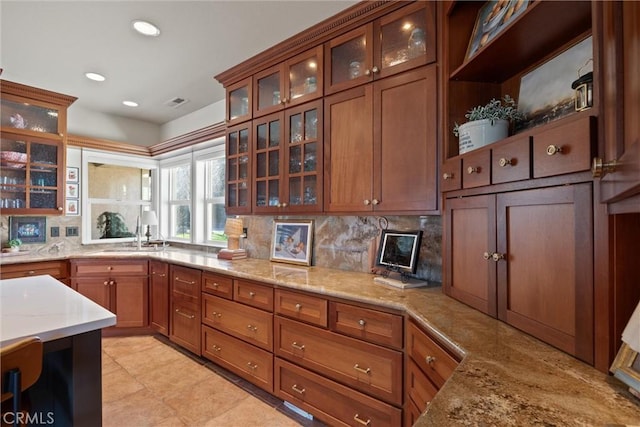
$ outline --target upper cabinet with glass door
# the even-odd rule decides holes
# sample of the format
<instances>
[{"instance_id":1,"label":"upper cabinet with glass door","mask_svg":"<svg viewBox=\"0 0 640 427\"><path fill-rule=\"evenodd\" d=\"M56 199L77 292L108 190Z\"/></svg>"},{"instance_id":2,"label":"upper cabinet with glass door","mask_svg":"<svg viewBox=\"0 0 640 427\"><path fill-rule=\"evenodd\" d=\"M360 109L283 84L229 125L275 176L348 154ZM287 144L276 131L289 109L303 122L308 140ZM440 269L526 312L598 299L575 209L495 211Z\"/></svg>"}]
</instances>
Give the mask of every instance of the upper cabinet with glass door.
<instances>
[{"instance_id":1,"label":"upper cabinet with glass door","mask_svg":"<svg viewBox=\"0 0 640 427\"><path fill-rule=\"evenodd\" d=\"M287 108L295 106L322 96L323 92L323 49L321 45L315 48L302 53L282 63L255 74L253 84L254 96L254 117L262 116Z\"/></svg>"},{"instance_id":2,"label":"upper cabinet with glass door","mask_svg":"<svg viewBox=\"0 0 640 427\"><path fill-rule=\"evenodd\" d=\"M384 16L379 19L326 42L325 48L326 66L325 70L326 82L325 94L331 94L364 83L436 61L435 2L417 2Z\"/></svg>"},{"instance_id":3,"label":"upper cabinet with glass door","mask_svg":"<svg viewBox=\"0 0 640 427\"><path fill-rule=\"evenodd\" d=\"M230 86L226 89L226 117L227 125L231 125L243 122L252 118L252 79L249 77L238 82Z\"/></svg>"},{"instance_id":4,"label":"upper cabinet with glass door","mask_svg":"<svg viewBox=\"0 0 640 427\"><path fill-rule=\"evenodd\" d=\"M10 214L61 214L63 210L64 190L64 157L66 138L66 112L68 107L76 98L3 80L1 84L0 115L0 128L2 135L0 146L0 208Z\"/></svg>"}]
</instances>

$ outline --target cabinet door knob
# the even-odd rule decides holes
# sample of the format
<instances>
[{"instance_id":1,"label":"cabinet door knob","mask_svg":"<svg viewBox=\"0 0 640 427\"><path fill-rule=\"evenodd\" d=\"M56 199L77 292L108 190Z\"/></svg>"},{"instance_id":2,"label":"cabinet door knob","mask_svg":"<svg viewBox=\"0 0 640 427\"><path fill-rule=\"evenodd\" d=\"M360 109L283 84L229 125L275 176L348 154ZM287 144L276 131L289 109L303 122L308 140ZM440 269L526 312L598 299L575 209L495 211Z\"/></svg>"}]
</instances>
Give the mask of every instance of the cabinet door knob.
<instances>
[{"instance_id":1,"label":"cabinet door knob","mask_svg":"<svg viewBox=\"0 0 640 427\"><path fill-rule=\"evenodd\" d=\"M469 174L478 173L480 172L480 168L478 167L473 167L471 166L467 168L467 173Z\"/></svg>"},{"instance_id":2,"label":"cabinet door knob","mask_svg":"<svg viewBox=\"0 0 640 427\"><path fill-rule=\"evenodd\" d=\"M505 258L505 255L503 254L497 253L493 253L492 255L492 259L494 262L498 262L500 260Z\"/></svg>"},{"instance_id":3,"label":"cabinet door knob","mask_svg":"<svg viewBox=\"0 0 640 427\"><path fill-rule=\"evenodd\" d=\"M281 207L285 208L289 205L285 202L281 204Z\"/></svg>"},{"instance_id":4,"label":"cabinet door knob","mask_svg":"<svg viewBox=\"0 0 640 427\"><path fill-rule=\"evenodd\" d=\"M502 158L500 158L499 161L499 166L501 167L505 167L508 165L512 165L512 159Z\"/></svg>"},{"instance_id":5,"label":"cabinet door knob","mask_svg":"<svg viewBox=\"0 0 640 427\"><path fill-rule=\"evenodd\" d=\"M379 72L380 71L378 67L376 66L375 65L372 69L372 72L375 74Z\"/></svg>"},{"instance_id":6,"label":"cabinet door knob","mask_svg":"<svg viewBox=\"0 0 640 427\"><path fill-rule=\"evenodd\" d=\"M365 75L369 76L370 74L371 76L371 70L367 69L366 71L365 69Z\"/></svg>"},{"instance_id":7,"label":"cabinet door knob","mask_svg":"<svg viewBox=\"0 0 640 427\"><path fill-rule=\"evenodd\" d=\"M255 292L251 291L249 293L249 297L252 298L256 295Z\"/></svg>"},{"instance_id":8,"label":"cabinet door knob","mask_svg":"<svg viewBox=\"0 0 640 427\"><path fill-rule=\"evenodd\" d=\"M425 360L427 364L432 365L436 360L437 359L433 356L430 355L426 356Z\"/></svg>"},{"instance_id":9,"label":"cabinet door knob","mask_svg":"<svg viewBox=\"0 0 640 427\"><path fill-rule=\"evenodd\" d=\"M484 252L483 257L485 260L489 260L490 259L492 254L488 253L489 252Z\"/></svg>"},{"instance_id":10,"label":"cabinet door knob","mask_svg":"<svg viewBox=\"0 0 640 427\"><path fill-rule=\"evenodd\" d=\"M381 202L377 199L374 199L371 201L372 205L377 205Z\"/></svg>"},{"instance_id":11,"label":"cabinet door knob","mask_svg":"<svg viewBox=\"0 0 640 427\"><path fill-rule=\"evenodd\" d=\"M108 286L109 285L109 281L105 281L103 282L104 286Z\"/></svg>"},{"instance_id":12,"label":"cabinet door knob","mask_svg":"<svg viewBox=\"0 0 640 427\"><path fill-rule=\"evenodd\" d=\"M449 180L454 178L454 173L444 173L443 175L443 179L445 180Z\"/></svg>"},{"instance_id":13,"label":"cabinet door knob","mask_svg":"<svg viewBox=\"0 0 640 427\"><path fill-rule=\"evenodd\" d=\"M595 178L601 178L607 174L615 171L617 166L617 161L613 160L609 162L604 162L603 158L595 157L592 163L592 176Z\"/></svg>"},{"instance_id":14,"label":"cabinet door knob","mask_svg":"<svg viewBox=\"0 0 640 427\"><path fill-rule=\"evenodd\" d=\"M57 210L61 212L63 211L63 207L58 207Z\"/></svg>"},{"instance_id":15,"label":"cabinet door knob","mask_svg":"<svg viewBox=\"0 0 640 427\"><path fill-rule=\"evenodd\" d=\"M547 155L552 156L558 153L562 153L563 151L562 147L554 145L549 145L546 150Z\"/></svg>"},{"instance_id":16,"label":"cabinet door knob","mask_svg":"<svg viewBox=\"0 0 640 427\"><path fill-rule=\"evenodd\" d=\"M364 327L366 325L366 321L364 319L360 319L358 322L359 326Z\"/></svg>"},{"instance_id":17,"label":"cabinet door knob","mask_svg":"<svg viewBox=\"0 0 640 427\"><path fill-rule=\"evenodd\" d=\"M301 310L302 306L300 303L298 303L295 305L295 309L298 313Z\"/></svg>"},{"instance_id":18,"label":"cabinet door knob","mask_svg":"<svg viewBox=\"0 0 640 427\"><path fill-rule=\"evenodd\" d=\"M370 205L371 203L372 202L368 199L365 199L364 201L364 205Z\"/></svg>"}]
</instances>

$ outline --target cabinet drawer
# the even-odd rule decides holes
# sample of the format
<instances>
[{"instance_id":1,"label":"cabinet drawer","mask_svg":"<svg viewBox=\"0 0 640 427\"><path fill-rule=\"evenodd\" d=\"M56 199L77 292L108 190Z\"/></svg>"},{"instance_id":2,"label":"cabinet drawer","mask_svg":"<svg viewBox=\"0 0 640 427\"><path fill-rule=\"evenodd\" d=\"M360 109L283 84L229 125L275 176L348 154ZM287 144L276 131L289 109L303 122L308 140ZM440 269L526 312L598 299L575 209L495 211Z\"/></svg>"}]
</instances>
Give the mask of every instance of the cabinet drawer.
<instances>
[{"instance_id":1,"label":"cabinet drawer","mask_svg":"<svg viewBox=\"0 0 640 427\"><path fill-rule=\"evenodd\" d=\"M202 355L207 358L226 368L270 393L273 393L273 358L272 354L209 327L202 325Z\"/></svg>"},{"instance_id":2,"label":"cabinet drawer","mask_svg":"<svg viewBox=\"0 0 640 427\"><path fill-rule=\"evenodd\" d=\"M0 270L0 279L6 279L44 275L49 275L57 279L68 278L68 266L67 261L44 261L46 262L27 263L3 265Z\"/></svg>"},{"instance_id":3,"label":"cabinet drawer","mask_svg":"<svg viewBox=\"0 0 640 427\"><path fill-rule=\"evenodd\" d=\"M490 170L491 160L491 152L487 149L480 149L480 151L475 152L465 155L462 160L462 180L463 188L471 188L489 185L491 174Z\"/></svg>"},{"instance_id":4,"label":"cabinet drawer","mask_svg":"<svg viewBox=\"0 0 640 427\"><path fill-rule=\"evenodd\" d=\"M404 412L404 417L403 426L407 427L411 427L415 424L422 413L411 399L407 399L405 403Z\"/></svg>"},{"instance_id":5,"label":"cabinet drawer","mask_svg":"<svg viewBox=\"0 0 640 427\"><path fill-rule=\"evenodd\" d=\"M201 277L202 271L186 267L171 265L171 285L172 295L188 299L199 300L201 285Z\"/></svg>"},{"instance_id":6,"label":"cabinet drawer","mask_svg":"<svg viewBox=\"0 0 640 427\"><path fill-rule=\"evenodd\" d=\"M402 402L402 353L394 350L368 343L318 328L276 316L275 349L276 355L318 372L328 377L399 407Z\"/></svg>"},{"instance_id":7,"label":"cabinet drawer","mask_svg":"<svg viewBox=\"0 0 640 427\"><path fill-rule=\"evenodd\" d=\"M234 300L258 308L272 312L273 310L273 288L268 286L242 280L234 280Z\"/></svg>"},{"instance_id":8,"label":"cabinet drawer","mask_svg":"<svg viewBox=\"0 0 640 427\"><path fill-rule=\"evenodd\" d=\"M280 359L276 358L274 363L275 377L275 394L282 399L291 402L304 410L310 412L329 425L354 426L362 425L381 426L399 426L401 422L401 411L397 408L353 390Z\"/></svg>"},{"instance_id":9,"label":"cabinet drawer","mask_svg":"<svg viewBox=\"0 0 640 427\"><path fill-rule=\"evenodd\" d=\"M591 166L592 151L595 140L595 119L591 117L585 117L538 133L533 135L533 164L534 178L544 177L574 172L589 170Z\"/></svg>"},{"instance_id":10,"label":"cabinet drawer","mask_svg":"<svg viewBox=\"0 0 640 427\"><path fill-rule=\"evenodd\" d=\"M207 272L202 272L202 291L228 299L232 299L233 295L233 278L228 277Z\"/></svg>"},{"instance_id":11,"label":"cabinet drawer","mask_svg":"<svg viewBox=\"0 0 640 427\"><path fill-rule=\"evenodd\" d=\"M458 190L462 188L462 183L461 166L462 162L459 158L445 161L442 167L441 179L440 183L442 192Z\"/></svg>"},{"instance_id":12,"label":"cabinet drawer","mask_svg":"<svg viewBox=\"0 0 640 427\"><path fill-rule=\"evenodd\" d=\"M457 367L458 362L434 341L411 322L407 322L407 344L406 349L407 353L438 388L442 387L453 371Z\"/></svg>"},{"instance_id":13,"label":"cabinet drawer","mask_svg":"<svg viewBox=\"0 0 640 427\"><path fill-rule=\"evenodd\" d=\"M328 303L326 299L280 289L275 289L275 312L279 314L322 327L327 327L327 307Z\"/></svg>"},{"instance_id":14,"label":"cabinet drawer","mask_svg":"<svg viewBox=\"0 0 640 427\"><path fill-rule=\"evenodd\" d=\"M202 323L227 333L266 350L272 351L273 345L273 315L269 313L241 304L205 294L203 294L202 317Z\"/></svg>"},{"instance_id":15,"label":"cabinet drawer","mask_svg":"<svg viewBox=\"0 0 640 427\"><path fill-rule=\"evenodd\" d=\"M108 274L109 276L118 275L148 275L148 261L113 260L107 259L101 259L99 260L75 260L71 262L72 267L71 274L72 276L91 275L103 275Z\"/></svg>"},{"instance_id":16,"label":"cabinet drawer","mask_svg":"<svg viewBox=\"0 0 640 427\"><path fill-rule=\"evenodd\" d=\"M198 355L200 355L201 323L200 322L200 309L198 303L183 301L173 299L171 306L170 340L180 345Z\"/></svg>"},{"instance_id":17,"label":"cabinet drawer","mask_svg":"<svg viewBox=\"0 0 640 427\"><path fill-rule=\"evenodd\" d=\"M492 179L492 183L495 184L528 179L530 178L530 151L529 136L517 138L513 141L492 149L492 165L491 169Z\"/></svg>"},{"instance_id":18,"label":"cabinet drawer","mask_svg":"<svg viewBox=\"0 0 640 427\"><path fill-rule=\"evenodd\" d=\"M408 357L407 361L405 381L406 387L406 394L412 401L420 411L424 411L438 391L436 387L412 360Z\"/></svg>"},{"instance_id":19,"label":"cabinet drawer","mask_svg":"<svg viewBox=\"0 0 640 427\"><path fill-rule=\"evenodd\" d=\"M389 346L402 350L403 344L403 320L402 316L379 311L336 302L331 302L329 307L330 311L330 329L340 333L382 345Z\"/></svg>"}]
</instances>

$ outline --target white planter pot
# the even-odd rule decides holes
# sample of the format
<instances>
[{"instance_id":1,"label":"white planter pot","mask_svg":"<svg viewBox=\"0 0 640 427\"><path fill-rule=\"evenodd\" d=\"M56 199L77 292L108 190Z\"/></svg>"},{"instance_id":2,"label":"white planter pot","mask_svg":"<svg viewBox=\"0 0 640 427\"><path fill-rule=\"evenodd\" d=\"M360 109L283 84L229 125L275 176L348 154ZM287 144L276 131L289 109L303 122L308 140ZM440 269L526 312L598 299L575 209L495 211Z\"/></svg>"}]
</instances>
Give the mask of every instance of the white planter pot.
<instances>
[{"instance_id":1,"label":"white planter pot","mask_svg":"<svg viewBox=\"0 0 640 427\"><path fill-rule=\"evenodd\" d=\"M459 126L459 154L462 154L507 137L509 129L509 124L508 120L496 120L492 126L490 119L484 119L465 123Z\"/></svg>"}]
</instances>

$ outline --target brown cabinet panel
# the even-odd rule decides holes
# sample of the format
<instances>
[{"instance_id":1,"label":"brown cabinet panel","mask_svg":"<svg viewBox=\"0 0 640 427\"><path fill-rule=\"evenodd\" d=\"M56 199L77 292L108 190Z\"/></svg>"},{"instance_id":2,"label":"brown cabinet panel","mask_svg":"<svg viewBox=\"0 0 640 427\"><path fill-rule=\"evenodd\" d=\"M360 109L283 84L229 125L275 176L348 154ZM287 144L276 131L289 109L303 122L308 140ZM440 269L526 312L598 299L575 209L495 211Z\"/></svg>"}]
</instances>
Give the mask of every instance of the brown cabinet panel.
<instances>
[{"instance_id":1,"label":"brown cabinet panel","mask_svg":"<svg viewBox=\"0 0 640 427\"><path fill-rule=\"evenodd\" d=\"M131 276L122 276L115 279L114 289L115 293L112 308L117 316L117 327L144 327L148 325L148 303L149 299L148 288L148 281L147 277Z\"/></svg>"},{"instance_id":2,"label":"brown cabinet panel","mask_svg":"<svg viewBox=\"0 0 640 427\"><path fill-rule=\"evenodd\" d=\"M594 308L593 285L593 236L592 187L590 183L501 194L497 196L498 226L498 252L505 257L498 262L498 318L547 342L589 363L593 363L594 336L593 331ZM531 238L531 233L535 233L536 238Z\"/></svg>"},{"instance_id":3,"label":"brown cabinet panel","mask_svg":"<svg viewBox=\"0 0 640 427\"><path fill-rule=\"evenodd\" d=\"M495 184L527 179L531 178L531 162L529 136L516 136L509 142L492 148L491 182Z\"/></svg>"},{"instance_id":4,"label":"brown cabinet panel","mask_svg":"<svg viewBox=\"0 0 640 427\"><path fill-rule=\"evenodd\" d=\"M280 359L276 358L274 363L275 373L275 392L277 396L313 414L330 425L339 426L377 425L384 426L400 426L402 414L401 410L365 395Z\"/></svg>"},{"instance_id":5,"label":"brown cabinet panel","mask_svg":"<svg viewBox=\"0 0 640 427\"><path fill-rule=\"evenodd\" d=\"M58 261L49 261L26 263L3 265L0 270L0 279L6 279L24 277L28 277L40 275L49 275L59 280L62 279L66 279L69 275L68 261L64 260Z\"/></svg>"},{"instance_id":6,"label":"brown cabinet panel","mask_svg":"<svg viewBox=\"0 0 640 427\"><path fill-rule=\"evenodd\" d=\"M462 188L462 177L461 173L462 169L462 158L456 158L445 161L442 167L441 176L440 187L443 192L458 190Z\"/></svg>"},{"instance_id":7,"label":"brown cabinet panel","mask_svg":"<svg viewBox=\"0 0 640 427\"><path fill-rule=\"evenodd\" d=\"M393 347L400 350L403 348L403 316L384 312L376 310L335 302L331 302L329 306L330 320L330 327L333 331L357 338L377 344Z\"/></svg>"},{"instance_id":8,"label":"brown cabinet panel","mask_svg":"<svg viewBox=\"0 0 640 427\"><path fill-rule=\"evenodd\" d=\"M559 126L533 133L533 177L538 178L586 170L590 169L596 141L595 117L584 117L580 119L563 123Z\"/></svg>"},{"instance_id":9,"label":"brown cabinet panel","mask_svg":"<svg viewBox=\"0 0 640 427\"><path fill-rule=\"evenodd\" d=\"M407 427L411 427L415 424L422 413L411 399L407 399L405 403L403 415L403 426Z\"/></svg>"},{"instance_id":10,"label":"brown cabinet panel","mask_svg":"<svg viewBox=\"0 0 640 427\"><path fill-rule=\"evenodd\" d=\"M462 178L463 188L472 188L489 185L491 182L491 153L489 149L482 149L465 155L462 159Z\"/></svg>"},{"instance_id":11,"label":"brown cabinet panel","mask_svg":"<svg viewBox=\"0 0 640 427\"><path fill-rule=\"evenodd\" d=\"M197 355L201 355L200 344L201 334L200 311L199 304L174 298L172 299L171 308L170 340L178 344Z\"/></svg>"},{"instance_id":12,"label":"brown cabinet panel","mask_svg":"<svg viewBox=\"0 0 640 427\"><path fill-rule=\"evenodd\" d=\"M273 288L269 286L259 284L239 279L235 279L234 282L234 300L260 309L272 312L273 310L273 302L274 298L273 293Z\"/></svg>"},{"instance_id":13,"label":"brown cabinet panel","mask_svg":"<svg viewBox=\"0 0 640 427\"><path fill-rule=\"evenodd\" d=\"M150 305L149 309L150 315L149 323L152 328L166 336L169 336L169 305L170 297L169 274L169 267L168 263L157 261L149 261L149 269L150 273L149 280L149 301Z\"/></svg>"},{"instance_id":14,"label":"brown cabinet panel","mask_svg":"<svg viewBox=\"0 0 640 427\"><path fill-rule=\"evenodd\" d=\"M405 379L406 395L410 401L414 404L419 411L424 411L430 402L438 392L438 388L430 380L415 363L412 359L408 358L405 370Z\"/></svg>"},{"instance_id":15,"label":"brown cabinet panel","mask_svg":"<svg viewBox=\"0 0 640 427\"><path fill-rule=\"evenodd\" d=\"M80 259L71 261L71 276L108 275L148 275L148 262L145 260L125 260L103 259Z\"/></svg>"},{"instance_id":16,"label":"brown cabinet panel","mask_svg":"<svg viewBox=\"0 0 640 427\"><path fill-rule=\"evenodd\" d=\"M248 306L209 295L203 294L202 313L202 323L239 338L249 343L257 346L269 351L273 350L273 314Z\"/></svg>"},{"instance_id":17,"label":"brown cabinet panel","mask_svg":"<svg viewBox=\"0 0 640 427\"><path fill-rule=\"evenodd\" d=\"M221 297L228 299L233 299L233 278L216 274L204 271L202 274L202 291Z\"/></svg>"},{"instance_id":18,"label":"brown cabinet panel","mask_svg":"<svg viewBox=\"0 0 640 427\"><path fill-rule=\"evenodd\" d=\"M275 313L322 327L327 327L328 323L327 308L329 303L326 299L291 291L280 289L275 289Z\"/></svg>"},{"instance_id":19,"label":"brown cabinet panel","mask_svg":"<svg viewBox=\"0 0 640 427\"><path fill-rule=\"evenodd\" d=\"M402 353L400 352L337 334L328 331L276 316L275 325L275 354L363 392L397 406L402 406Z\"/></svg>"},{"instance_id":20,"label":"brown cabinet panel","mask_svg":"<svg viewBox=\"0 0 640 427\"><path fill-rule=\"evenodd\" d=\"M171 291L173 296L181 298L185 298L194 302L200 300L201 286L201 271L196 269L175 265L171 265L170 270Z\"/></svg>"},{"instance_id":21,"label":"brown cabinet panel","mask_svg":"<svg viewBox=\"0 0 640 427\"><path fill-rule=\"evenodd\" d=\"M422 331L413 322L407 322L407 331L406 352L429 378L438 389L442 387L447 380L458 365L458 361L450 355L438 344Z\"/></svg>"},{"instance_id":22,"label":"brown cabinet panel","mask_svg":"<svg viewBox=\"0 0 640 427\"><path fill-rule=\"evenodd\" d=\"M107 278L102 278L89 277L85 278L71 278L71 287L78 292L106 309L111 311L111 281Z\"/></svg>"},{"instance_id":23,"label":"brown cabinet panel","mask_svg":"<svg viewBox=\"0 0 640 427\"><path fill-rule=\"evenodd\" d=\"M273 394L273 355L266 351L257 348L251 345L209 327L202 325L202 355L207 358L228 369L245 379L267 391Z\"/></svg>"}]
</instances>

